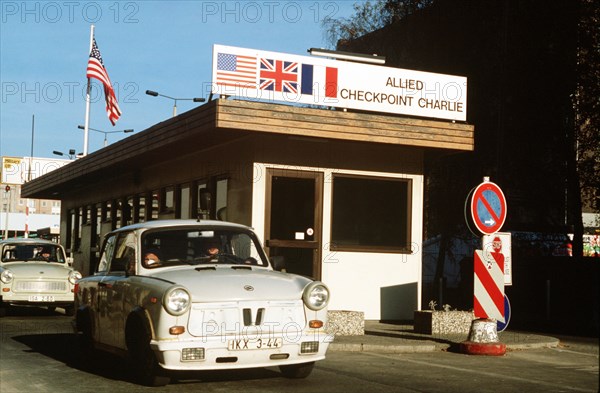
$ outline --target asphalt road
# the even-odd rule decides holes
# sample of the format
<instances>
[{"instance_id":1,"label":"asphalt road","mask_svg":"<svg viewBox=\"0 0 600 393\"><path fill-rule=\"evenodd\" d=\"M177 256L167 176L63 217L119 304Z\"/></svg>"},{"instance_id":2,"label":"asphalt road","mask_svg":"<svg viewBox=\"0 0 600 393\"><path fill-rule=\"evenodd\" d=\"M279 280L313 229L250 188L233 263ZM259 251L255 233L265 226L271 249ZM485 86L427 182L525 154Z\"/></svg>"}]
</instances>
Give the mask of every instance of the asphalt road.
<instances>
[{"instance_id":1,"label":"asphalt road","mask_svg":"<svg viewBox=\"0 0 600 393\"><path fill-rule=\"evenodd\" d=\"M144 391L179 392L193 391L220 392L446 392L598 392L598 349L565 341L559 347L516 351L510 351L503 357L472 356L442 351L424 353L390 354L371 352L342 352L330 351L326 360L318 363L312 374L305 380L291 380L283 378L277 369L255 369L230 372L206 372L191 374L177 374L170 385L160 388L150 388L138 385L132 381L124 361L111 355L98 353L91 366L82 366L77 348L77 338L71 331L69 318L59 314L36 310L20 311L0 320L0 393L27 392L140 392Z\"/></svg>"}]
</instances>

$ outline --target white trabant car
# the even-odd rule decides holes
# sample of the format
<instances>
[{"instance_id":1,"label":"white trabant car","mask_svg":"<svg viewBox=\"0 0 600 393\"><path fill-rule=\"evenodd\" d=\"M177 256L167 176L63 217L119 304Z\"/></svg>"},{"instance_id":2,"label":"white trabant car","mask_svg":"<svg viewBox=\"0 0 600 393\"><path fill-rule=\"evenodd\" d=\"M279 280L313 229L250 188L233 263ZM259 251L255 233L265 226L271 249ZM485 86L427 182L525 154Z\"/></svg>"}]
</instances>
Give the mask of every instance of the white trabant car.
<instances>
[{"instance_id":1,"label":"white trabant car","mask_svg":"<svg viewBox=\"0 0 600 393\"><path fill-rule=\"evenodd\" d=\"M169 370L214 370L278 366L285 377L302 378L309 375L316 361L324 359L331 337L325 333L329 290L323 283L304 277L273 270L254 232L246 226L218 221L161 220L127 226L108 234L105 238L96 274L77 281L75 326L79 332L83 352L98 348L128 356L139 383L155 386L170 383Z\"/></svg>"},{"instance_id":2,"label":"white trabant car","mask_svg":"<svg viewBox=\"0 0 600 393\"><path fill-rule=\"evenodd\" d=\"M65 256L64 249L58 244L48 240L29 238L17 238L0 241L0 316L5 315L9 305L32 306L40 306L52 309L56 307L64 308L67 315L73 315L74 299L74 288L76 281L82 277L80 273L70 267Z\"/></svg>"}]
</instances>

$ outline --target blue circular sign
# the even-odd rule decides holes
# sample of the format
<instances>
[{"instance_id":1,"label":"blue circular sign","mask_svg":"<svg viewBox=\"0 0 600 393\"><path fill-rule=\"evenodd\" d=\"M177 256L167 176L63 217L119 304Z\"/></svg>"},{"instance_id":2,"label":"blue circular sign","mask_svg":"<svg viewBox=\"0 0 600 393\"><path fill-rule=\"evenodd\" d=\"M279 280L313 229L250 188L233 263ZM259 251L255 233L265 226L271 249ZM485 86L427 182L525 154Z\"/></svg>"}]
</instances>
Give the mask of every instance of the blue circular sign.
<instances>
[{"instance_id":1,"label":"blue circular sign","mask_svg":"<svg viewBox=\"0 0 600 393\"><path fill-rule=\"evenodd\" d=\"M508 325L510 321L511 311L510 307L510 303L506 294L504 296L504 321L505 322L497 321L497 331L500 332L504 331Z\"/></svg>"}]
</instances>

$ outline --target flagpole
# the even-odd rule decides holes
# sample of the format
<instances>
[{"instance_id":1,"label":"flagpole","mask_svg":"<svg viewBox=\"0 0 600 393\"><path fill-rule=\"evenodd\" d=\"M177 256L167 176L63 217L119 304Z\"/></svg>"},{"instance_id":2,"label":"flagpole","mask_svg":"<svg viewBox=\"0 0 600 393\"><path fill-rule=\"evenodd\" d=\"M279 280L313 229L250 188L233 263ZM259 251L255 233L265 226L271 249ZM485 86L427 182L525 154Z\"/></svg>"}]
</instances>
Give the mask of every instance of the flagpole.
<instances>
[{"instance_id":1,"label":"flagpole","mask_svg":"<svg viewBox=\"0 0 600 393\"><path fill-rule=\"evenodd\" d=\"M88 152L88 148L89 128L90 104L91 100L90 98L91 88L91 82L89 76L87 79L86 103L86 107L84 129L84 137L83 156L87 156ZM88 54L88 59L89 61L89 56L92 50L93 45L94 33L94 25L90 25L90 42Z\"/></svg>"}]
</instances>

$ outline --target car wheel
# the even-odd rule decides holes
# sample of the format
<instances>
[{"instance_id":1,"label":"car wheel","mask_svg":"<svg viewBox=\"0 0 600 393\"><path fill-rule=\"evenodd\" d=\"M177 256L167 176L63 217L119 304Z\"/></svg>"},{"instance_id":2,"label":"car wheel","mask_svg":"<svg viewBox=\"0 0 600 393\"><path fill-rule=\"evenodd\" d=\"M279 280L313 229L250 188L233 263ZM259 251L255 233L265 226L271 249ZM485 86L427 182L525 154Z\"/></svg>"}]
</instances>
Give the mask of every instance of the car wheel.
<instances>
[{"instance_id":1,"label":"car wheel","mask_svg":"<svg viewBox=\"0 0 600 393\"><path fill-rule=\"evenodd\" d=\"M280 366L280 370L284 377L288 378L299 379L308 377L314 368L315 362L309 362L311 363L306 363L290 365Z\"/></svg>"},{"instance_id":2,"label":"car wheel","mask_svg":"<svg viewBox=\"0 0 600 393\"><path fill-rule=\"evenodd\" d=\"M129 355L129 359L137 381L141 384L154 387L167 385L170 381L170 377L166 375L164 370L159 366L156 357L149 344L150 340L150 334L139 317L133 317L128 321L126 331L126 338Z\"/></svg>"}]
</instances>

